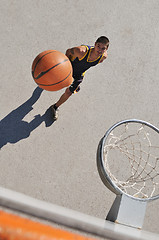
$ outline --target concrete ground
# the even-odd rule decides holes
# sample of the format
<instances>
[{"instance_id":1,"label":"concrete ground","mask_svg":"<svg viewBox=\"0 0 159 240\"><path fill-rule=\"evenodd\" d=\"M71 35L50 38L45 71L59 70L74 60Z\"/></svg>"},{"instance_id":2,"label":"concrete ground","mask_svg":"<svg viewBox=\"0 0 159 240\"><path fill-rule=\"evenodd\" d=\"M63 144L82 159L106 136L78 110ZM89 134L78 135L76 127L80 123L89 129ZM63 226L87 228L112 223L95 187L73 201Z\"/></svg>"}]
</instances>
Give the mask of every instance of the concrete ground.
<instances>
[{"instance_id":1,"label":"concrete ground","mask_svg":"<svg viewBox=\"0 0 159 240\"><path fill-rule=\"evenodd\" d=\"M159 7L159 2L155 0L148 1L128 0L86 0L64 0L60 1L54 0L0 0L0 26L1 34L0 49L1 55L0 62L1 82L0 93L1 97L0 106L0 125L1 137L0 142L1 146L0 157L0 186L21 192L33 197L104 219L108 212L115 197L102 183L96 168L96 152L99 141L109 127L118 121L129 118L143 119L159 127L159 110L158 106L159 96L158 92L159 60L159 23L158 19ZM53 92L41 91L34 82L31 75L31 65L36 55L45 50L55 49L64 53L67 48L83 44L93 45L96 39L102 35L106 35L110 40L110 47L108 51L108 58L104 63L89 70L86 74L79 93L74 95L60 109L60 115L58 121L51 124L48 108L56 101L64 91ZM158 199L148 204L143 230L159 233L159 227L158 214L159 208Z\"/></svg>"}]
</instances>

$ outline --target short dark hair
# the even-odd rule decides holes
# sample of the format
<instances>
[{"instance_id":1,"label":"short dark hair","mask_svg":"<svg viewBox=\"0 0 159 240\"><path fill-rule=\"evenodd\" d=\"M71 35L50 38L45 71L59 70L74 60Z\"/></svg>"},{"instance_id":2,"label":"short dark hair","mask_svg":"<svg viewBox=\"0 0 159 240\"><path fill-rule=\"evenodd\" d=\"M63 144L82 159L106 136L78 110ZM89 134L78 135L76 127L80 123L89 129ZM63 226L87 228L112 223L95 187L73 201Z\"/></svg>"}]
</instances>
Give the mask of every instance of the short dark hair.
<instances>
[{"instance_id":1,"label":"short dark hair","mask_svg":"<svg viewBox=\"0 0 159 240\"><path fill-rule=\"evenodd\" d=\"M102 43L107 45L108 47L109 45L109 39L107 37L103 36L99 37L96 41L96 43Z\"/></svg>"}]
</instances>

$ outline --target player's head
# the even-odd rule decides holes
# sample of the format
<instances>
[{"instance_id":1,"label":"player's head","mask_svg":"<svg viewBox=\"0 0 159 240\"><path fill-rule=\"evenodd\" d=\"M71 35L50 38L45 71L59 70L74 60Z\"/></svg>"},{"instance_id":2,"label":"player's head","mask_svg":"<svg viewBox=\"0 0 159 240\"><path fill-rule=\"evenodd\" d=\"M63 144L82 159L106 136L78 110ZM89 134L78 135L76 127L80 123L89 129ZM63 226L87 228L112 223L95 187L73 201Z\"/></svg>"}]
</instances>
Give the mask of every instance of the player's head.
<instances>
[{"instance_id":1,"label":"player's head","mask_svg":"<svg viewBox=\"0 0 159 240\"><path fill-rule=\"evenodd\" d=\"M107 37L103 36L102 36L98 38L95 43L95 52L100 55L102 54L108 49L109 45L109 39Z\"/></svg>"},{"instance_id":2,"label":"player's head","mask_svg":"<svg viewBox=\"0 0 159 240\"><path fill-rule=\"evenodd\" d=\"M105 45L106 45L106 46L108 50L109 44L109 39L107 37L103 36L99 37L96 41L95 44L100 43L101 43Z\"/></svg>"}]
</instances>

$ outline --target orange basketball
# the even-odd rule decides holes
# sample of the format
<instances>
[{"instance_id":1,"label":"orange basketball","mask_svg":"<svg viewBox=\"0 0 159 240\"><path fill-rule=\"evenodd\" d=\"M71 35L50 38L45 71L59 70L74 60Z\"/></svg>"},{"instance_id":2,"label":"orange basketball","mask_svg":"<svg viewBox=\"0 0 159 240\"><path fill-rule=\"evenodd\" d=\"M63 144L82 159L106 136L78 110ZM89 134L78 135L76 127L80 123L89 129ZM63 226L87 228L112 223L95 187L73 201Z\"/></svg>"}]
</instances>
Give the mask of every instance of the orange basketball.
<instances>
[{"instance_id":1,"label":"orange basketball","mask_svg":"<svg viewBox=\"0 0 159 240\"><path fill-rule=\"evenodd\" d=\"M72 67L71 63L65 54L55 50L48 50L39 54L34 60L32 66L32 75L35 81L38 85L41 88L50 91L56 91L68 86L71 84L73 80L72 75Z\"/></svg>"}]
</instances>

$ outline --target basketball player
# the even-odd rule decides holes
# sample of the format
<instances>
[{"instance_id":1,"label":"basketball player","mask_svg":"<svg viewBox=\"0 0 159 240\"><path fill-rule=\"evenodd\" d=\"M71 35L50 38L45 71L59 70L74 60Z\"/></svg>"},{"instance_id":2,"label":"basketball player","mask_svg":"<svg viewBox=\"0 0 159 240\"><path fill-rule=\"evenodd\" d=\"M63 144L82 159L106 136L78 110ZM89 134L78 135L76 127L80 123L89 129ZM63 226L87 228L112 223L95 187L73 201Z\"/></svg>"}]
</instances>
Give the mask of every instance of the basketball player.
<instances>
[{"instance_id":1,"label":"basketball player","mask_svg":"<svg viewBox=\"0 0 159 240\"><path fill-rule=\"evenodd\" d=\"M99 63L102 63L107 57L107 50L109 46L109 39L104 36L100 36L96 41L94 47L83 45L76 47L71 48L66 51L66 55L69 59L72 65L73 69L73 76L74 80L72 84L67 88L65 92L55 104L51 106L52 113L54 122L58 117L58 111L60 106L74 93L79 91L80 89L80 85L82 82L84 77L85 71Z\"/></svg>"}]
</instances>

